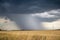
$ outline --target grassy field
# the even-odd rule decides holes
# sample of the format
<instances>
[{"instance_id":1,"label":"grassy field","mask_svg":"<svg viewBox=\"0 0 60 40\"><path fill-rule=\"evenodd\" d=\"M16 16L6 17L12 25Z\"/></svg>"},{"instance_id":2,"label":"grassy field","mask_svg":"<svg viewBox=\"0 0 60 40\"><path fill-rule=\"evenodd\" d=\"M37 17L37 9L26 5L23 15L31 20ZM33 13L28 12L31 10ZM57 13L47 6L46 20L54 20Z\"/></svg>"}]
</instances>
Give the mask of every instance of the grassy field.
<instances>
[{"instance_id":1,"label":"grassy field","mask_svg":"<svg viewBox=\"0 0 60 40\"><path fill-rule=\"evenodd\" d=\"M49 31L0 31L0 40L60 40L60 30L51 30Z\"/></svg>"}]
</instances>

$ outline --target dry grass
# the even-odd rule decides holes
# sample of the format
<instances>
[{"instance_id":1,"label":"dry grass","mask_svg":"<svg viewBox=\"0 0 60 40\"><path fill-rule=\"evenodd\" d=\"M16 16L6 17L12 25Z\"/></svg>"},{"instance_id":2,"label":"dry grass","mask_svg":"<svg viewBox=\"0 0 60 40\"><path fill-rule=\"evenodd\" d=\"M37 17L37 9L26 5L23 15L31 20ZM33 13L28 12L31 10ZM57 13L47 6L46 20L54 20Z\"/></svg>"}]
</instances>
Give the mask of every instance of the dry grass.
<instances>
[{"instance_id":1,"label":"dry grass","mask_svg":"<svg viewBox=\"0 0 60 40\"><path fill-rule=\"evenodd\" d=\"M60 31L58 30L53 30L55 31L49 30L51 31L0 31L0 40L60 40Z\"/></svg>"}]
</instances>

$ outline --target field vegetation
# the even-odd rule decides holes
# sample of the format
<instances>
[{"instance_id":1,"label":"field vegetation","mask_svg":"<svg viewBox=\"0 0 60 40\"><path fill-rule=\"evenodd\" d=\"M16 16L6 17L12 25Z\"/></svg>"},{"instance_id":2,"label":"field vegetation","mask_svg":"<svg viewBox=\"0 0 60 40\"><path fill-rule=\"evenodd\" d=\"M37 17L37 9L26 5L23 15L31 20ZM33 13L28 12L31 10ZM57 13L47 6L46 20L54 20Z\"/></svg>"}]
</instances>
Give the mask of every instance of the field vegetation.
<instances>
[{"instance_id":1,"label":"field vegetation","mask_svg":"<svg viewBox=\"0 0 60 40\"><path fill-rule=\"evenodd\" d=\"M0 31L0 40L60 40L60 31L58 30L52 30L54 31L51 30L49 31Z\"/></svg>"}]
</instances>

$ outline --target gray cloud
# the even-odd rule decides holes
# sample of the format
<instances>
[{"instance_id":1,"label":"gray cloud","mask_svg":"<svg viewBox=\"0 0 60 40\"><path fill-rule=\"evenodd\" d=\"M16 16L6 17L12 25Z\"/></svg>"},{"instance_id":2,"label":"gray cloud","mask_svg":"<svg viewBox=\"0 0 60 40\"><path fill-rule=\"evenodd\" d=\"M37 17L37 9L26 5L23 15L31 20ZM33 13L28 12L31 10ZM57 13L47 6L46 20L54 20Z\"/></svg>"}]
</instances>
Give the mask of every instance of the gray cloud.
<instances>
[{"instance_id":1,"label":"gray cloud","mask_svg":"<svg viewBox=\"0 0 60 40\"><path fill-rule=\"evenodd\" d=\"M41 13L46 11L50 11L50 10L56 10L56 9L60 9L60 0L0 0L0 16L6 16L17 23L19 27L21 26L21 29L44 29L44 27L42 26L41 22L45 22L48 21L48 22L51 22L51 21L57 20L57 19L60 19L59 17L58 18L41 18L41 17L36 17L36 18L32 16L30 14L33 14L34 13L35 14L35 13ZM50 13L50 15L56 15L56 16L59 16L58 14L52 14ZM33 22L28 22L32 20ZM28 25L27 25L28 24ZM41 24L41 25L40 24ZM29 26L29 27L28 27ZM40 27L39 27L40 26Z\"/></svg>"},{"instance_id":2,"label":"gray cloud","mask_svg":"<svg viewBox=\"0 0 60 40\"><path fill-rule=\"evenodd\" d=\"M52 10L40 13L30 14L33 16L38 17L36 18L43 22L49 22L54 21L60 19L60 9L55 9L57 10Z\"/></svg>"},{"instance_id":3,"label":"gray cloud","mask_svg":"<svg viewBox=\"0 0 60 40\"><path fill-rule=\"evenodd\" d=\"M48 0L0 0L0 13L19 13L21 14L24 13L22 14L26 13L24 14L29 13L27 14L32 13L36 13L46 11L53 9L59 9L60 5L59 6L60 2L59 4L60 1L58 0L59 1L55 0L50 0L52 1Z\"/></svg>"}]
</instances>

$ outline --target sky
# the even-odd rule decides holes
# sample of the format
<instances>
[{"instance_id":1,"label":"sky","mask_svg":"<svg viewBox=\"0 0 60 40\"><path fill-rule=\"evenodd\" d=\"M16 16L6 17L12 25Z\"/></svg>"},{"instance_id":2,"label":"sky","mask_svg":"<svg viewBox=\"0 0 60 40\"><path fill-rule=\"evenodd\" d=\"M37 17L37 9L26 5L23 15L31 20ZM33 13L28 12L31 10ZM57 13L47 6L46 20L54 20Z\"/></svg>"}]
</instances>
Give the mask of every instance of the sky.
<instances>
[{"instance_id":1,"label":"sky","mask_svg":"<svg viewBox=\"0 0 60 40\"><path fill-rule=\"evenodd\" d=\"M55 30L55 29L60 29L60 25L59 25L60 23L59 22L60 22L60 0L0 0L0 18L2 18L0 19L1 20L1 19L7 20L7 25L9 25L9 26L6 26L6 27L1 27L1 29L3 29L3 30ZM3 22L2 23L4 24L5 21ZM12 26L11 28L10 26ZM10 23L10 25L9 24ZM8 19L9 19L9 20ZM9 20L10 20L10 21ZM9 22L8 22L9 21ZM1 23L1 22L0 22ZM12 23L13 22L13 23ZM12 25L11 24L12 24ZM13 26L12 25L13 25Z\"/></svg>"}]
</instances>

